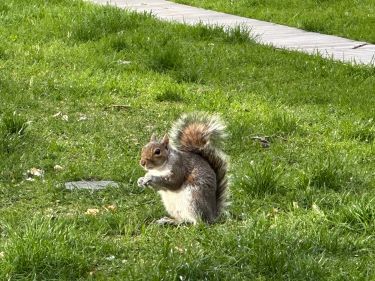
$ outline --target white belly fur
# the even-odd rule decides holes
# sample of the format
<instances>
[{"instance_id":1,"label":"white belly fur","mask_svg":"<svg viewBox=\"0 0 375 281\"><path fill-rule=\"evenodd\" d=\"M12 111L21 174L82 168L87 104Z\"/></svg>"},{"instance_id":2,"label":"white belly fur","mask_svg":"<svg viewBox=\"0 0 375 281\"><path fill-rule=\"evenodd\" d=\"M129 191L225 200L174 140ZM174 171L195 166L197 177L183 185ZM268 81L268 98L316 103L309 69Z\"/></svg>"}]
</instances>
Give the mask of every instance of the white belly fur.
<instances>
[{"instance_id":1,"label":"white belly fur","mask_svg":"<svg viewBox=\"0 0 375 281\"><path fill-rule=\"evenodd\" d=\"M164 167L166 168L159 169L155 169L147 171L146 177L148 175L160 177L166 177L170 175L171 171L172 170L168 167Z\"/></svg>"},{"instance_id":2,"label":"white belly fur","mask_svg":"<svg viewBox=\"0 0 375 281\"><path fill-rule=\"evenodd\" d=\"M159 190L158 192L161 196L164 205L166 209L170 216L181 222L189 222L196 223L196 217L193 210L192 205L192 189L187 186L182 189L177 191L163 190Z\"/></svg>"}]
</instances>

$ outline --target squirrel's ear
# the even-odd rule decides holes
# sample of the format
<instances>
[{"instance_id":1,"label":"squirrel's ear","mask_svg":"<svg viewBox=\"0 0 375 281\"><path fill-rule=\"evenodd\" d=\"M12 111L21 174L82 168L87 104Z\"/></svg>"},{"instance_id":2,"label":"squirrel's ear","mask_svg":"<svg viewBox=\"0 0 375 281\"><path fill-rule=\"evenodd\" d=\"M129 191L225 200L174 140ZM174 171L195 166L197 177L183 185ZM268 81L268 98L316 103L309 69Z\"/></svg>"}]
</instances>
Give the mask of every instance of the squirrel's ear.
<instances>
[{"instance_id":1,"label":"squirrel's ear","mask_svg":"<svg viewBox=\"0 0 375 281\"><path fill-rule=\"evenodd\" d=\"M169 138L167 134L165 134L162 140L162 144L165 145L166 149L168 146L169 142Z\"/></svg>"},{"instance_id":2,"label":"squirrel's ear","mask_svg":"<svg viewBox=\"0 0 375 281\"><path fill-rule=\"evenodd\" d=\"M155 133L153 133L150 139L150 142L156 142L157 141L157 137L156 137Z\"/></svg>"}]
</instances>

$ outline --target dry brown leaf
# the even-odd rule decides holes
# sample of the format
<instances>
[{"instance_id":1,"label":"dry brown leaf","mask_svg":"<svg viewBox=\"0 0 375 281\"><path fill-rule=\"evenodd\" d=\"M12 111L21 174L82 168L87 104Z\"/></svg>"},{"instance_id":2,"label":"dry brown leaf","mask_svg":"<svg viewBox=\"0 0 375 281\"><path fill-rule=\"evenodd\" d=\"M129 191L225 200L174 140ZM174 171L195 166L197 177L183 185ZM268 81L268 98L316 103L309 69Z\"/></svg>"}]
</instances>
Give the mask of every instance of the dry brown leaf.
<instances>
[{"instance_id":1,"label":"dry brown leaf","mask_svg":"<svg viewBox=\"0 0 375 281\"><path fill-rule=\"evenodd\" d=\"M84 213L87 215L91 215L95 216L101 211L98 209L94 208L90 208Z\"/></svg>"},{"instance_id":2,"label":"dry brown leaf","mask_svg":"<svg viewBox=\"0 0 375 281\"><path fill-rule=\"evenodd\" d=\"M176 246L173 248L178 251L179 253L183 253L187 250L186 249Z\"/></svg>"},{"instance_id":3,"label":"dry brown leaf","mask_svg":"<svg viewBox=\"0 0 375 281\"><path fill-rule=\"evenodd\" d=\"M41 169L39 169L34 167L28 170L27 171L27 175L30 177L43 177L44 175L44 171Z\"/></svg>"},{"instance_id":4,"label":"dry brown leaf","mask_svg":"<svg viewBox=\"0 0 375 281\"><path fill-rule=\"evenodd\" d=\"M62 171L64 168L63 167L59 165L55 165L54 168L55 171Z\"/></svg>"},{"instance_id":5,"label":"dry brown leaf","mask_svg":"<svg viewBox=\"0 0 375 281\"><path fill-rule=\"evenodd\" d=\"M118 208L114 205L106 205L105 207L104 205L104 209L108 211L114 211Z\"/></svg>"}]
</instances>

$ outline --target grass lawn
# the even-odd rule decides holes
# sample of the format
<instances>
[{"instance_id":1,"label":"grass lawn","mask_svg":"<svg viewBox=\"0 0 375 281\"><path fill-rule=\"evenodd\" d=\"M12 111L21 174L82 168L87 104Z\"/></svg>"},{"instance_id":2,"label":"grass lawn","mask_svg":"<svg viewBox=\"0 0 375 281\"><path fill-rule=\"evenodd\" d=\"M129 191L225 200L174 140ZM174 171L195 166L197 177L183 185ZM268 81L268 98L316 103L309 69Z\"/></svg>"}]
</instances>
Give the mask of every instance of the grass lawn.
<instances>
[{"instance_id":1,"label":"grass lawn","mask_svg":"<svg viewBox=\"0 0 375 281\"><path fill-rule=\"evenodd\" d=\"M357 0L353 1L349 0L342 0L338 1L332 0L233 0L175 0L175 2L186 4L243 16L296 27L309 31L335 35L352 39L365 41L371 43L375 43L375 4L374 0Z\"/></svg>"},{"instance_id":2,"label":"grass lawn","mask_svg":"<svg viewBox=\"0 0 375 281\"><path fill-rule=\"evenodd\" d=\"M369 280L375 278L374 260L375 256L375 173L375 106L375 69L344 64L255 44L237 29L227 34L219 28L193 27L160 22L147 15L130 14L115 8L94 6L81 1L63 0L11 0L0 3L0 204L0 280ZM195 110L220 113L227 124L230 135L225 149L231 158L231 205L226 216L215 225L160 227L152 222L166 214L158 197L152 190L141 190L136 185L136 179L144 174L138 163L141 146L147 142L152 132L164 133L181 113ZM64 190L63 182L82 179L116 180L121 187L94 192ZM33 167L45 170L44 178L27 181L25 173ZM270 147L262 148L255 136L268 136Z\"/></svg>"}]
</instances>

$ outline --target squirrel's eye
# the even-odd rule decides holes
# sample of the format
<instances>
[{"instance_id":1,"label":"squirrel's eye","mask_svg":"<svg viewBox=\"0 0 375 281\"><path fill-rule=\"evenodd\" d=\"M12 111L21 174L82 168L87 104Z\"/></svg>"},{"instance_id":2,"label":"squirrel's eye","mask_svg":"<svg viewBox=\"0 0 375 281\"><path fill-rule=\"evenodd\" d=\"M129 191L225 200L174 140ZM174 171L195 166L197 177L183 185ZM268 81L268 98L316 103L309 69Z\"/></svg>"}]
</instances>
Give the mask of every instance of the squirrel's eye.
<instances>
[{"instance_id":1,"label":"squirrel's eye","mask_svg":"<svg viewBox=\"0 0 375 281\"><path fill-rule=\"evenodd\" d=\"M154 153L154 154L159 155L160 155L160 151L161 153L160 149L156 149Z\"/></svg>"}]
</instances>

